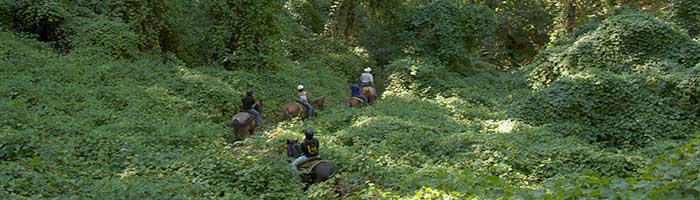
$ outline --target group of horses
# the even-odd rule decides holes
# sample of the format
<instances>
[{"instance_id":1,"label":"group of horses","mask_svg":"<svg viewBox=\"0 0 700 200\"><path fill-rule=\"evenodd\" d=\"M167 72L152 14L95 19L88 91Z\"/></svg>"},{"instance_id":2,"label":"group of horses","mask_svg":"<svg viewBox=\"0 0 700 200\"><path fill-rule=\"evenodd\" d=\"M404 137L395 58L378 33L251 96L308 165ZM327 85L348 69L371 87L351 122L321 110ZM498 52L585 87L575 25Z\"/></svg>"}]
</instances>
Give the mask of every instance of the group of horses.
<instances>
[{"instance_id":1,"label":"group of horses","mask_svg":"<svg viewBox=\"0 0 700 200\"><path fill-rule=\"evenodd\" d=\"M312 184L327 180L332 175L337 171L337 166L328 160L323 160L319 159L302 164L301 168L310 168L309 172L301 174L302 180L307 184L305 189ZM233 134L234 140L242 140L253 134L256 126L255 115L246 111L241 111L234 115L229 123L229 127L233 128ZM283 115L283 119L299 118L303 120L309 117L305 106L298 102L292 102L285 105L281 110ZM292 141L287 140L287 155L291 158L296 158L300 156L301 152L298 148L297 140ZM371 105L376 102L375 91L370 87L363 87L360 91L362 95L366 97ZM349 107L360 108L365 105L362 98L352 97L345 102ZM324 110L326 97L323 96L311 102L312 107L317 111ZM256 110L262 113L263 102L259 101Z\"/></svg>"}]
</instances>

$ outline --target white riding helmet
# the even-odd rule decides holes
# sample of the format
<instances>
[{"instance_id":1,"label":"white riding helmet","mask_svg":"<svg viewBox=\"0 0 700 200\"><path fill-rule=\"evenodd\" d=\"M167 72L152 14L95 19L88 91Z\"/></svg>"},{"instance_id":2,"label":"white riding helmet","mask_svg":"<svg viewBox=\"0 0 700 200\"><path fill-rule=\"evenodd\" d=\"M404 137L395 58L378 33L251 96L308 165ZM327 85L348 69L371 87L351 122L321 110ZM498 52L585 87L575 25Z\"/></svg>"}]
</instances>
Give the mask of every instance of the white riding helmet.
<instances>
[{"instance_id":1,"label":"white riding helmet","mask_svg":"<svg viewBox=\"0 0 700 200\"><path fill-rule=\"evenodd\" d=\"M370 69L372 68L368 67L364 69L364 72L369 72L372 70Z\"/></svg>"},{"instance_id":2,"label":"white riding helmet","mask_svg":"<svg viewBox=\"0 0 700 200\"><path fill-rule=\"evenodd\" d=\"M298 85L297 88L297 90L301 90L305 88L304 87L303 85Z\"/></svg>"}]
</instances>

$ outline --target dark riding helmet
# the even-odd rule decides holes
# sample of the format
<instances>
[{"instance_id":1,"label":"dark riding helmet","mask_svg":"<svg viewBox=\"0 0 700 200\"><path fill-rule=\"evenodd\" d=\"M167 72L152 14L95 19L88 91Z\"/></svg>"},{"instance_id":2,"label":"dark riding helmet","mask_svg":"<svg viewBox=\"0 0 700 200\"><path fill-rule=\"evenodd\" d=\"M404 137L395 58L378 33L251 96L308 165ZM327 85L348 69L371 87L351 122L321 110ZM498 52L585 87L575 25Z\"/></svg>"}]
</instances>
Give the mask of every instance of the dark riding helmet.
<instances>
[{"instance_id":1,"label":"dark riding helmet","mask_svg":"<svg viewBox=\"0 0 700 200\"><path fill-rule=\"evenodd\" d=\"M246 93L247 96L253 96L253 89L248 89Z\"/></svg>"},{"instance_id":2,"label":"dark riding helmet","mask_svg":"<svg viewBox=\"0 0 700 200\"><path fill-rule=\"evenodd\" d=\"M314 134L312 129L310 128L306 128L308 129L305 129L304 133L306 138L310 139L313 138Z\"/></svg>"}]
</instances>

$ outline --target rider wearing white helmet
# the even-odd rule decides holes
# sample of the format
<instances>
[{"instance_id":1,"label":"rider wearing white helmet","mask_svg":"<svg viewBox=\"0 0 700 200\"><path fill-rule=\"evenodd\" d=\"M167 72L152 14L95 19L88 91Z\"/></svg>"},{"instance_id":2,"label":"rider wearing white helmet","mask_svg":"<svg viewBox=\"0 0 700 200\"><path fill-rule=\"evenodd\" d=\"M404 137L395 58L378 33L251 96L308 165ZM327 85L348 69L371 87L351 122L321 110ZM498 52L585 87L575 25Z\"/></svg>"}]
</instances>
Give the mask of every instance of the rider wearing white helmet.
<instances>
[{"instance_id":1,"label":"rider wearing white helmet","mask_svg":"<svg viewBox=\"0 0 700 200\"><path fill-rule=\"evenodd\" d=\"M311 119L313 118L313 111L314 113L313 107L309 102L305 89L306 88L302 85L298 85L297 87L299 99L298 101L303 105L306 107L307 111L308 118Z\"/></svg>"},{"instance_id":2,"label":"rider wearing white helmet","mask_svg":"<svg viewBox=\"0 0 700 200\"><path fill-rule=\"evenodd\" d=\"M362 73L360 78L361 84L362 87L369 86L374 90L374 92L375 98L378 94L373 81L373 76L371 73L370 75L371 69L372 68L368 67L364 69L364 73Z\"/></svg>"}]
</instances>

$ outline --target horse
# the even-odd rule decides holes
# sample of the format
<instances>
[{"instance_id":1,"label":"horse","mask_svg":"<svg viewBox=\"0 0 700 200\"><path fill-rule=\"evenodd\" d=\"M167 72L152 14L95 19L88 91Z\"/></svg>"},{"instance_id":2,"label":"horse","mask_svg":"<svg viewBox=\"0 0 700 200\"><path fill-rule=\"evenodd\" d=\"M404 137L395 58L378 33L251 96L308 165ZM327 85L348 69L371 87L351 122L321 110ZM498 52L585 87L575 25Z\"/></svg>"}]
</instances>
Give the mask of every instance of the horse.
<instances>
[{"instance_id":1,"label":"horse","mask_svg":"<svg viewBox=\"0 0 700 200\"><path fill-rule=\"evenodd\" d=\"M346 102L346 103L349 107L360 108L364 107L364 100L358 97L350 97Z\"/></svg>"},{"instance_id":2,"label":"horse","mask_svg":"<svg viewBox=\"0 0 700 200\"><path fill-rule=\"evenodd\" d=\"M253 134L256 126L255 118L255 114L249 112L245 110L241 109L241 111L234 115L229 123L229 127L233 129L234 140L242 140L248 137ZM258 101L258 105L255 109L262 114L262 101Z\"/></svg>"},{"instance_id":3,"label":"horse","mask_svg":"<svg viewBox=\"0 0 700 200\"><path fill-rule=\"evenodd\" d=\"M304 119L308 118L306 108L301 103L295 102L288 104L282 108L282 112L288 117L291 118L296 117L300 117ZM325 96L323 96L318 99L314 100L311 104L312 106L315 110L314 114L316 114L316 111L323 110L325 107Z\"/></svg>"},{"instance_id":4,"label":"horse","mask_svg":"<svg viewBox=\"0 0 700 200\"><path fill-rule=\"evenodd\" d=\"M308 167L312 167L309 173L301 174L302 181L306 184L304 190L308 189L309 186L313 184L325 181L337 172L338 168L335 164L329 161L318 158L320 160L313 160L306 163L300 165L299 168ZM288 157L294 158L298 158L301 154L301 148L298 144L296 140L291 141L287 139L287 153ZM309 166L304 166L308 164L312 164ZM315 165L314 162L319 162Z\"/></svg>"},{"instance_id":5,"label":"horse","mask_svg":"<svg viewBox=\"0 0 700 200\"><path fill-rule=\"evenodd\" d=\"M363 86L360 91L361 95L366 97L367 98L369 102L367 103L371 104L374 104L377 98L376 95L376 90L372 89L374 88L370 86Z\"/></svg>"}]
</instances>

